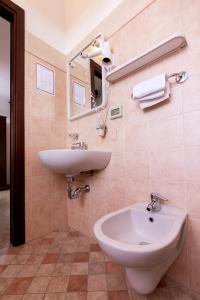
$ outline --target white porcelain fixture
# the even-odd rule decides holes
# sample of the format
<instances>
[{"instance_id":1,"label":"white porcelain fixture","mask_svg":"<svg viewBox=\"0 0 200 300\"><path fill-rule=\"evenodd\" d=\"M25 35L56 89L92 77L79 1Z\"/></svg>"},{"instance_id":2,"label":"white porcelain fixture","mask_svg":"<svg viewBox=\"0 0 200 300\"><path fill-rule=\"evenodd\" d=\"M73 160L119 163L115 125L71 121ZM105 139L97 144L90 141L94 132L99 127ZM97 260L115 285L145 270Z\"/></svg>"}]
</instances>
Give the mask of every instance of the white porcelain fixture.
<instances>
[{"instance_id":1,"label":"white porcelain fixture","mask_svg":"<svg viewBox=\"0 0 200 300\"><path fill-rule=\"evenodd\" d=\"M125 267L127 276L130 283L134 290L141 294L149 294L154 290L162 277L181 252L184 241L186 230L186 221L187 215L184 211L164 204L159 212L149 212L146 210L147 204L142 203L138 203L131 206L109 214L103 217L96 222L94 226L94 233L103 251L115 261Z\"/></svg>"},{"instance_id":2,"label":"white porcelain fixture","mask_svg":"<svg viewBox=\"0 0 200 300\"><path fill-rule=\"evenodd\" d=\"M64 174L68 176L73 176L79 174L80 172L84 172L92 170L100 170L105 168L108 164L110 160L111 156L111 152L100 151L92 150L83 150L75 149L77 150L65 149L57 149L53 150L46 150L38 152L38 155L43 164L49 169L57 173Z\"/></svg>"}]
</instances>

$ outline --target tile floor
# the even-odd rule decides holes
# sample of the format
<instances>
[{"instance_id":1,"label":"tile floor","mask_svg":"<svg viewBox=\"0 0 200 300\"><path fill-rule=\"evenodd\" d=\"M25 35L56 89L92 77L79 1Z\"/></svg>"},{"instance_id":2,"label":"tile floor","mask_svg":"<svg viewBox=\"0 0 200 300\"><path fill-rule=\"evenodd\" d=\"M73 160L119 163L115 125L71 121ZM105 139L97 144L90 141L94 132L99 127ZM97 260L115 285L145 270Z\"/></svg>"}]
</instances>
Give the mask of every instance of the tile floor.
<instances>
[{"instance_id":1,"label":"tile floor","mask_svg":"<svg viewBox=\"0 0 200 300\"><path fill-rule=\"evenodd\" d=\"M28 243L23 246L12 248L14 247L7 246L0 250L0 300L101 300L130 300L127 289L123 268L104 255L95 241L83 235L76 231L72 230L68 232L54 232L43 238ZM156 290L150 295L146 296L139 295L132 291L131 294L131 300L200 300L200 295L183 288L179 285L170 279L163 278Z\"/></svg>"},{"instance_id":2,"label":"tile floor","mask_svg":"<svg viewBox=\"0 0 200 300\"><path fill-rule=\"evenodd\" d=\"M0 249L4 247L9 244L10 236L10 214L10 191L8 190L4 190L6 191L0 191Z\"/></svg>"},{"instance_id":3,"label":"tile floor","mask_svg":"<svg viewBox=\"0 0 200 300\"><path fill-rule=\"evenodd\" d=\"M54 232L42 239L37 240L16 248L6 247L0 250L0 300L42 300L104 300L129 300L123 269L118 265L109 260L101 251L98 245L92 240L74 231L69 232Z\"/></svg>"}]
</instances>

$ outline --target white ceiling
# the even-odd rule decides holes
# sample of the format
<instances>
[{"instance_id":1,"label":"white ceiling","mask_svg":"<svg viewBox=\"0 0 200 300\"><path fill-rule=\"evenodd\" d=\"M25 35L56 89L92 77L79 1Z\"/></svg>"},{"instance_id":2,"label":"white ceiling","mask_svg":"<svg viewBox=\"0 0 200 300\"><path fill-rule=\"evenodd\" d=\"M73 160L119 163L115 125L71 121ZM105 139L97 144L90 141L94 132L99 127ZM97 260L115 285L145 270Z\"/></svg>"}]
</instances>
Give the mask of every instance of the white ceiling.
<instances>
[{"instance_id":1,"label":"white ceiling","mask_svg":"<svg viewBox=\"0 0 200 300\"><path fill-rule=\"evenodd\" d=\"M69 0L65 0L66 6L66 29L70 29L70 28L74 22L75 23L77 19L78 18L82 15L87 8L90 7L90 6L92 2L91 0L75 0L73 1Z\"/></svg>"},{"instance_id":2,"label":"white ceiling","mask_svg":"<svg viewBox=\"0 0 200 300\"><path fill-rule=\"evenodd\" d=\"M47 0L12 0L24 9L26 14L26 29L58 50L66 54L71 50L93 30L105 17L111 13L113 9L119 5L123 0Z\"/></svg>"},{"instance_id":3,"label":"white ceiling","mask_svg":"<svg viewBox=\"0 0 200 300\"><path fill-rule=\"evenodd\" d=\"M66 0L67 3L71 2L71 6L68 12L67 17L69 21L66 28L66 52L68 53L96 27L101 22L124 0L80 0L73 0L75 1ZM77 6L79 8L77 11Z\"/></svg>"}]
</instances>

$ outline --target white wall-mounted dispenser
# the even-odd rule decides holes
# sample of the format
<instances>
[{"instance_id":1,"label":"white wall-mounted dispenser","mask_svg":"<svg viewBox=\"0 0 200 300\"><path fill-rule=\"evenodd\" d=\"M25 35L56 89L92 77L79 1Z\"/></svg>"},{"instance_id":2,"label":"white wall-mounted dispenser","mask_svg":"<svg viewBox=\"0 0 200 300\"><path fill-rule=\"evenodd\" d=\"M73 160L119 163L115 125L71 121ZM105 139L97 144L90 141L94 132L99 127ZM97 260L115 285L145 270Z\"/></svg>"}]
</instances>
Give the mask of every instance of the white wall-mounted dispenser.
<instances>
[{"instance_id":1,"label":"white wall-mounted dispenser","mask_svg":"<svg viewBox=\"0 0 200 300\"><path fill-rule=\"evenodd\" d=\"M96 121L96 125L97 135L102 136L100 137L104 137L106 133L106 129L107 129L105 122L102 118L101 116L99 117L98 117Z\"/></svg>"},{"instance_id":2,"label":"white wall-mounted dispenser","mask_svg":"<svg viewBox=\"0 0 200 300\"><path fill-rule=\"evenodd\" d=\"M109 110L109 106L106 112L105 117L104 119L101 112L100 114L99 112L99 114L96 120L96 127L97 135L102 136L100 137L105 137L107 130L106 122Z\"/></svg>"}]
</instances>

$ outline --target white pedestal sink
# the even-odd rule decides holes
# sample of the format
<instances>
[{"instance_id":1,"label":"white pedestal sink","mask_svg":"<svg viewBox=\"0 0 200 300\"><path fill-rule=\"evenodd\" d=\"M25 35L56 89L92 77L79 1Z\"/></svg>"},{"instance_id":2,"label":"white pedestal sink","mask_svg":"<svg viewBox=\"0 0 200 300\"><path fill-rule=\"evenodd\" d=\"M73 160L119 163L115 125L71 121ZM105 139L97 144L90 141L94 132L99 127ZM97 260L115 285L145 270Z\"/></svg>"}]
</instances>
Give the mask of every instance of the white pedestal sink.
<instances>
[{"instance_id":1,"label":"white pedestal sink","mask_svg":"<svg viewBox=\"0 0 200 300\"><path fill-rule=\"evenodd\" d=\"M84 150L78 149L74 150L70 149L57 149L53 150L46 150L38 152L39 158L46 167L56 173L64 174L69 177L73 177L75 175L79 174L80 172L84 172L94 170L100 170L105 168L108 164L111 158L111 152L91 150Z\"/></svg>"}]
</instances>

